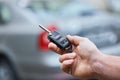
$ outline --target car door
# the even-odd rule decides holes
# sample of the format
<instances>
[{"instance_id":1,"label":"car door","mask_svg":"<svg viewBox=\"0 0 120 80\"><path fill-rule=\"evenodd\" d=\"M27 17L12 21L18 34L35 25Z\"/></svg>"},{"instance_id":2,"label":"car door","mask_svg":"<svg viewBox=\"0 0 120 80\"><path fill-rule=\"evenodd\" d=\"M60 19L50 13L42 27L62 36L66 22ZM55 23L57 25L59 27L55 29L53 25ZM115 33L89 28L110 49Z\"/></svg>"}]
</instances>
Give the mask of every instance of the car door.
<instances>
[{"instance_id":1,"label":"car door","mask_svg":"<svg viewBox=\"0 0 120 80\"><path fill-rule=\"evenodd\" d=\"M32 70L32 73L35 68L36 70L36 66L40 63L38 59L40 58L36 57L40 55L39 53L38 55L39 51L37 49L37 44L38 30L35 26L34 28L35 25L32 25L35 23L31 23L19 9L18 11L18 8L10 4L6 3L1 3L0 8L0 43L5 45L5 46L10 49L12 53L13 51L13 56L15 57L15 61L17 65L17 68L20 73L20 74L25 75L23 74L31 73ZM34 72L35 74L35 71Z\"/></svg>"}]
</instances>

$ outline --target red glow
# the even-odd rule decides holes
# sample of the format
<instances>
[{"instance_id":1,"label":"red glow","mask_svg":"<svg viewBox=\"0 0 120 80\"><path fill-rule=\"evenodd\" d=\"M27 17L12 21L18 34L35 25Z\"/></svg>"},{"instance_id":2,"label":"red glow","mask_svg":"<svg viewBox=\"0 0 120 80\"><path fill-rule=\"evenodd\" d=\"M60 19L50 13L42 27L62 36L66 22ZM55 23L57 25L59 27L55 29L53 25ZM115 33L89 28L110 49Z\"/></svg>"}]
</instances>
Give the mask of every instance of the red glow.
<instances>
[{"instance_id":1,"label":"red glow","mask_svg":"<svg viewBox=\"0 0 120 80\"><path fill-rule=\"evenodd\" d=\"M38 48L43 51L48 51L48 46L49 40L47 38L48 33L44 31L43 31L39 34L38 39ZM51 25L46 28L50 30L50 31L54 30L58 30L58 29L56 25Z\"/></svg>"}]
</instances>

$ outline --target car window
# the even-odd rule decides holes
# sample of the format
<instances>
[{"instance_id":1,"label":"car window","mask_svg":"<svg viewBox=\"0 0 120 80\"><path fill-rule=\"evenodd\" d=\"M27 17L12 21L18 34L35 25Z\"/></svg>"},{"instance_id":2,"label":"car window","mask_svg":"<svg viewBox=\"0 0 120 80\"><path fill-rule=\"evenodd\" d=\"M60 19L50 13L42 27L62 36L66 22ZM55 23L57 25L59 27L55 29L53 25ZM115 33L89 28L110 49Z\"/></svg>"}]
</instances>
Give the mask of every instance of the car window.
<instances>
[{"instance_id":1,"label":"car window","mask_svg":"<svg viewBox=\"0 0 120 80\"><path fill-rule=\"evenodd\" d=\"M62 0L64 1L59 0L55 1L56 0L50 1L52 0L48 1L50 0L44 0L46 1L42 0L38 1L39 0L33 0L31 3L30 2L26 8L28 8L34 12L36 14L41 17L46 16L52 18L56 16L57 17L73 17L78 16L76 17L80 16L80 17L84 16L88 16L93 15L96 10L96 9L89 5L85 3L75 1L71 0Z\"/></svg>"},{"instance_id":2,"label":"car window","mask_svg":"<svg viewBox=\"0 0 120 80\"><path fill-rule=\"evenodd\" d=\"M9 22L10 18L10 11L8 6L3 3L0 3L0 24L4 24L8 22Z\"/></svg>"}]
</instances>

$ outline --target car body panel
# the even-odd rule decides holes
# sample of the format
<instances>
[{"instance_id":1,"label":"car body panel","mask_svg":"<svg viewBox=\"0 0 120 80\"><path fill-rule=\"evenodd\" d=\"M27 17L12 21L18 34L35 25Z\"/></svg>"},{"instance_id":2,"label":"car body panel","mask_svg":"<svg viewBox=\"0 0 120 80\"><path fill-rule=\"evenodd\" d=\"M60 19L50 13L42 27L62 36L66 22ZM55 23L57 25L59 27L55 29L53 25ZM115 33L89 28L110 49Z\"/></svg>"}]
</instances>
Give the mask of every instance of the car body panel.
<instances>
[{"instance_id":1,"label":"car body panel","mask_svg":"<svg viewBox=\"0 0 120 80\"><path fill-rule=\"evenodd\" d=\"M34 22L34 17L31 17L31 20L29 17L25 17L25 15L29 15L29 16L33 14L27 14L27 12L26 10L26 14L24 14L24 10L20 10L22 9L16 7L12 5L8 5L12 13L11 14L11 21L9 23L5 24L1 24L0 27L0 51L3 52L4 52L4 54L8 56L9 60L11 60L11 61L14 66L14 67L18 73L18 74L20 77L21 78L25 78L25 79L29 78L34 79L58 79L54 77L55 74L60 73L65 74L63 73L62 73L58 66L58 61L56 57L54 62L56 63L57 60L57 67L51 67L43 62L46 62L40 59L43 58L44 58L44 54L50 54L54 52L44 52L39 50L41 49L38 49L38 37L40 33L40 27L39 29L37 22L39 21ZM33 22L31 21L33 18ZM51 54L54 55L56 54ZM22 12L19 12L20 11Z\"/></svg>"}]
</instances>

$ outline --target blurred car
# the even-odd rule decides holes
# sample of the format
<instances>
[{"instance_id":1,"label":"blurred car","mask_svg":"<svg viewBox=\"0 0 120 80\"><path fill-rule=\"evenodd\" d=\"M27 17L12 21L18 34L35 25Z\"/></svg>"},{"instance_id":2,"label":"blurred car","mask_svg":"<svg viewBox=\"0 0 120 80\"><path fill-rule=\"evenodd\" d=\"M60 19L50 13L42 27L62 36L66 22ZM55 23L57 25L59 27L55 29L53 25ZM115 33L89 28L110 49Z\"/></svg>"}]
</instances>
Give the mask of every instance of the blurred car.
<instances>
[{"instance_id":1,"label":"blurred car","mask_svg":"<svg viewBox=\"0 0 120 80\"><path fill-rule=\"evenodd\" d=\"M42 32L40 28L38 26L39 23L43 23L44 25L44 22L40 21L33 13L28 10L23 9L18 7L17 6L7 2L1 1L0 4L0 80L18 80L19 78L23 80L23 79L43 80L58 80L63 79L61 80L69 79L73 78L69 76L61 71L59 66L58 57L60 57L56 54L52 54L54 53L50 51L41 51L43 50L39 48L39 40L41 40L40 36ZM45 40L44 37L47 37L43 35L43 40Z\"/></svg>"},{"instance_id":2,"label":"blurred car","mask_svg":"<svg viewBox=\"0 0 120 80\"><path fill-rule=\"evenodd\" d=\"M43 1L44 5L41 10L41 4L43 5L42 3L36 3L39 5L31 6L27 6L26 8L20 7L17 6L19 5L15 5L11 2L12 3L4 2L0 2L0 80L17 80L18 78L22 79L41 80L65 80L74 79L70 76L69 76L61 71L59 67L60 65L58 61L58 55L48 50L46 51L45 52L47 43L46 39L46 33L45 33L39 29L38 24L40 23L47 26L47 25L52 24L52 27L60 28L58 29L65 34L78 35L87 37L95 43L99 49L105 53L109 53L115 55L120 55L120 42L119 34L120 35L119 29L120 29L119 23L120 24L118 16L110 15L112 14L103 13L94 10L87 6L84 10L80 10L86 5L82 6L83 7L73 4L75 5L68 4L67 7L63 6L59 9L60 11L57 10L52 8L52 10L45 6L48 5ZM70 8L72 7L76 7L74 6L80 7L82 7L74 11L72 10L75 10ZM69 15L66 11L68 10L68 12L72 12L73 11L73 13ZM55 13L51 11L60 12L56 14Z\"/></svg>"}]
</instances>

